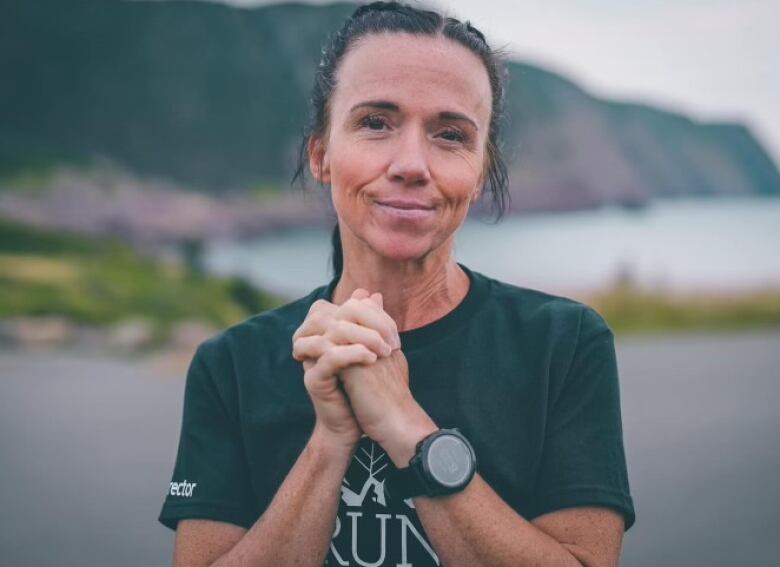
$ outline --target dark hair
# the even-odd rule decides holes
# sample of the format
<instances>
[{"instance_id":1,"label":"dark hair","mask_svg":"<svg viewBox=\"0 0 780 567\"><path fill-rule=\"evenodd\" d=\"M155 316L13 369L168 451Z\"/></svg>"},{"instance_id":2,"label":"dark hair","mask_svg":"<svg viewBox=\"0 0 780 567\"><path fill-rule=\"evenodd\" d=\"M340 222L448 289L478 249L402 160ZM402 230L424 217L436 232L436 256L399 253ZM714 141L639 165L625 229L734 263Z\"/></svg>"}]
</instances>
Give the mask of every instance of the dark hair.
<instances>
[{"instance_id":1,"label":"dark hair","mask_svg":"<svg viewBox=\"0 0 780 567\"><path fill-rule=\"evenodd\" d=\"M487 190L491 193L493 208L497 219L503 215L509 203L508 181L507 170L500 149L498 139L503 116L505 72L498 52L490 48L483 34L469 23L395 1L387 2L375 2L358 7L335 35L331 36L322 51L322 57L316 72L310 100L310 117L299 147L297 168L292 180L300 179L302 183L308 159L308 142L313 137L324 137L329 126L329 103L336 84L336 76L340 62L353 44L363 36L391 32L433 36L440 35L461 44L481 59L486 69L492 92L491 116L488 133L487 152ZM343 258L338 223L332 234L333 251L332 264L336 276L342 272Z\"/></svg>"}]
</instances>

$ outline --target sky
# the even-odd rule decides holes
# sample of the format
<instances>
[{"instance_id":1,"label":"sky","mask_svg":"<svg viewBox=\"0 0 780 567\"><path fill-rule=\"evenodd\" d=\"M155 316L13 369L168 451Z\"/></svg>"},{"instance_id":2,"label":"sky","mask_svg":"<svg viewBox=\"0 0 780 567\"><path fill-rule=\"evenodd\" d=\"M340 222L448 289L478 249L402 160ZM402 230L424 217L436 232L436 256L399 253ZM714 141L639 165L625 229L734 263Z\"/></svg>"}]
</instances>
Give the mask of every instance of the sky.
<instances>
[{"instance_id":1,"label":"sky","mask_svg":"<svg viewBox=\"0 0 780 567\"><path fill-rule=\"evenodd\" d=\"M462 19L468 19L485 33L493 46L504 46L519 60L537 64L564 75L597 96L647 103L706 121L740 121L747 124L779 165L780 157L780 0L435 0L427 3ZM278 2L259 0L211 0L241 6L253 6Z\"/></svg>"}]
</instances>

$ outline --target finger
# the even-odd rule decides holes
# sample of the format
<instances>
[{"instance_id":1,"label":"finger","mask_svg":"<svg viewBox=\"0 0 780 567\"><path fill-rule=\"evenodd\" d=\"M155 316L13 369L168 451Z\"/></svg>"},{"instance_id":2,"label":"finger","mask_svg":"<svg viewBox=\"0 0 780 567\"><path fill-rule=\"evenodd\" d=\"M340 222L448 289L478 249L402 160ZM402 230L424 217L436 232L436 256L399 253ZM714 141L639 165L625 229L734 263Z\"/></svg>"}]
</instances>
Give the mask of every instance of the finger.
<instances>
[{"instance_id":1,"label":"finger","mask_svg":"<svg viewBox=\"0 0 780 567\"><path fill-rule=\"evenodd\" d=\"M371 295L370 294L366 289L362 288L358 288L353 291L351 298L359 299L363 299L367 298Z\"/></svg>"},{"instance_id":2,"label":"finger","mask_svg":"<svg viewBox=\"0 0 780 567\"><path fill-rule=\"evenodd\" d=\"M379 356L389 356L392 351L392 345L384 340L380 333L374 329L367 327L345 320L335 320L328 328L324 337L334 344L352 344L357 343L362 344Z\"/></svg>"},{"instance_id":3,"label":"finger","mask_svg":"<svg viewBox=\"0 0 780 567\"><path fill-rule=\"evenodd\" d=\"M324 333L328 325L332 320L339 306L321 299L314 302L310 308L303 322L295 332L292 337L293 341L301 337L315 335L320 335Z\"/></svg>"},{"instance_id":4,"label":"finger","mask_svg":"<svg viewBox=\"0 0 780 567\"><path fill-rule=\"evenodd\" d=\"M296 339L293 345L293 358L301 363L306 359L317 359L325 353L330 348L335 345L329 339L322 335L315 335Z\"/></svg>"},{"instance_id":5,"label":"finger","mask_svg":"<svg viewBox=\"0 0 780 567\"><path fill-rule=\"evenodd\" d=\"M375 362L377 358L376 354L371 351L361 344L353 344L349 345L337 345L329 349L319 358L314 366L306 372L305 378L312 382L317 382L331 379L344 369L355 364L371 364Z\"/></svg>"},{"instance_id":6,"label":"finger","mask_svg":"<svg viewBox=\"0 0 780 567\"><path fill-rule=\"evenodd\" d=\"M333 315L337 320L347 320L375 330L379 333L386 342L396 348L400 347L400 341L398 338L397 326L395 322L387 313L382 310L377 308L373 302L364 302L360 300L351 299L343 303Z\"/></svg>"},{"instance_id":7,"label":"finger","mask_svg":"<svg viewBox=\"0 0 780 567\"><path fill-rule=\"evenodd\" d=\"M368 305L375 307L382 308L381 303L377 305L375 297L377 295L382 295L377 293L372 294L367 290L363 288L358 288L351 294L350 300L357 300L362 301Z\"/></svg>"},{"instance_id":8,"label":"finger","mask_svg":"<svg viewBox=\"0 0 780 567\"><path fill-rule=\"evenodd\" d=\"M310 308L309 306L308 315L316 312L329 312L335 310L338 306L333 303L328 301L324 299L318 299L311 304Z\"/></svg>"},{"instance_id":9,"label":"finger","mask_svg":"<svg viewBox=\"0 0 780 567\"><path fill-rule=\"evenodd\" d=\"M383 309L383 298L381 293L377 292L373 294L372 294L370 298L380 309Z\"/></svg>"}]
</instances>

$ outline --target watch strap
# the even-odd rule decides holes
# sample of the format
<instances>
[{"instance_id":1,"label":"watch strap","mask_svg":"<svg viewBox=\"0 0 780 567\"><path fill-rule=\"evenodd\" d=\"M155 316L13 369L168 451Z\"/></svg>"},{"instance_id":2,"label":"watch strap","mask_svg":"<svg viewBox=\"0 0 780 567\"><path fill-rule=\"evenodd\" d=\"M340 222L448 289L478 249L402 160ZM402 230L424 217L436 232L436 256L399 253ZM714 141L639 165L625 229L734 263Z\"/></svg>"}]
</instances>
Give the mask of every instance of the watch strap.
<instances>
[{"instance_id":1,"label":"watch strap","mask_svg":"<svg viewBox=\"0 0 780 567\"><path fill-rule=\"evenodd\" d=\"M418 472L418 468L411 465L401 469L394 468L389 471L385 481L385 489L393 499L405 499L426 494L428 492L428 488L424 480Z\"/></svg>"}]
</instances>

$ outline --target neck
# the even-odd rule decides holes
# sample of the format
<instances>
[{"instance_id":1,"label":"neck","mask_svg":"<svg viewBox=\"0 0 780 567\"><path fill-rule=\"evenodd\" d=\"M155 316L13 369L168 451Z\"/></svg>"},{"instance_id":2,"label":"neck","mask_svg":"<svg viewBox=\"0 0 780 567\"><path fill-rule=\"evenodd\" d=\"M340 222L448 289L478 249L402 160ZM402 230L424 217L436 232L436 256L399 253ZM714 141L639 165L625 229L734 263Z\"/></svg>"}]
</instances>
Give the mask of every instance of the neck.
<instances>
[{"instance_id":1,"label":"neck","mask_svg":"<svg viewBox=\"0 0 780 567\"><path fill-rule=\"evenodd\" d=\"M384 308L397 324L399 331L411 330L425 325L446 315L462 301L469 289L469 278L452 257L452 242L422 258L408 261L395 261L380 256L373 252L360 254L344 249L344 268L333 295L333 303L340 304L347 300L357 288L363 288L372 293L378 292L382 294Z\"/></svg>"}]
</instances>

